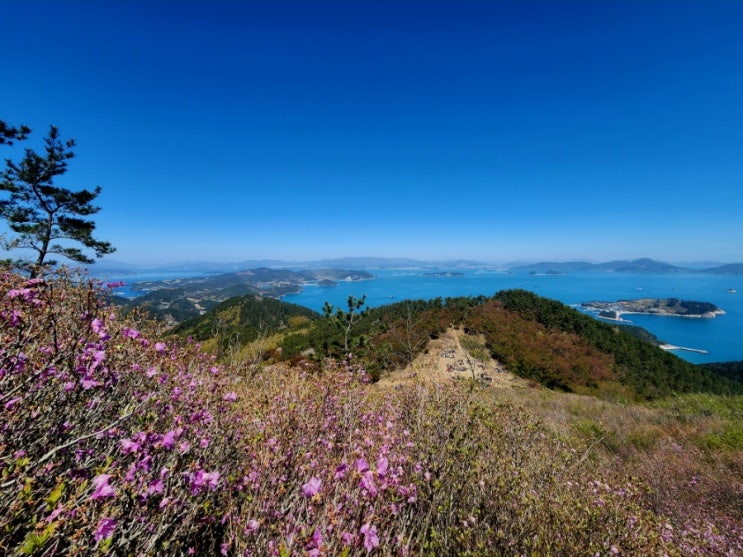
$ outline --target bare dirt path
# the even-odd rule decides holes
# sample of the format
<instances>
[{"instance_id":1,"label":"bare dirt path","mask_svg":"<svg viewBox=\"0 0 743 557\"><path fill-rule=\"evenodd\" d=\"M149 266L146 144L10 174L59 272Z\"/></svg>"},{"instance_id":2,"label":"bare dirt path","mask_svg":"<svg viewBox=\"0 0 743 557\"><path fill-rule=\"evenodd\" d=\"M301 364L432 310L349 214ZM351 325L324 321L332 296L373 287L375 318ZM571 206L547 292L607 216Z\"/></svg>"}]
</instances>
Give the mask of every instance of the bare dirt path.
<instances>
[{"instance_id":1,"label":"bare dirt path","mask_svg":"<svg viewBox=\"0 0 743 557\"><path fill-rule=\"evenodd\" d=\"M426 352L421 354L408 366L403 369L394 371L384 375L376 384L378 388L384 389L415 381L424 381L447 382L472 377L472 371L460 341L463 331L450 328L438 338L429 342ZM478 378L483 374L489 378L485 383L497 388L509 388L526 385L525 381L512 373L505 370L499 363L492 359L476 363L475 373Z\"/></svg>"}]
</instances>

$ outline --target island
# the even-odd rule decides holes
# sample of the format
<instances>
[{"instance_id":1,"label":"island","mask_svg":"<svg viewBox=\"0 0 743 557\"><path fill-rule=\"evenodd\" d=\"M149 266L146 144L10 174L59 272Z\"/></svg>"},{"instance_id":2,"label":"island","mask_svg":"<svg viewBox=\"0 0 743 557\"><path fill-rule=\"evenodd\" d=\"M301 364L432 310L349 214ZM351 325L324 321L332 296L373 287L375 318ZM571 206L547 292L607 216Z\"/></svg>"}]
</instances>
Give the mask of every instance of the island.
<instances>
[{"instance_id":1,"label":"island","mask_svg":"<svg viewBox=\"0 0 743 557\"><path fill-rule=\"evenodd\" d=\"M596 312L600 318L622 321L621 314L641 314L695 318L712 318L725 313L722 309L709 302L689 301L673 298L644 298L631 300L621 300L613 302L598 301L584 302L580 304L581 308L589 312Z\"/></svg>"},{"instance_id":2,"label":"island","mask_svg":"<svg viewBox=\"0 0 743 557\"><path fill-rule=\"evenodd\" d=\"M463 277L465 273L459 272L428 272L421 275L424 277Z\"/></svg>"}]
</instances>

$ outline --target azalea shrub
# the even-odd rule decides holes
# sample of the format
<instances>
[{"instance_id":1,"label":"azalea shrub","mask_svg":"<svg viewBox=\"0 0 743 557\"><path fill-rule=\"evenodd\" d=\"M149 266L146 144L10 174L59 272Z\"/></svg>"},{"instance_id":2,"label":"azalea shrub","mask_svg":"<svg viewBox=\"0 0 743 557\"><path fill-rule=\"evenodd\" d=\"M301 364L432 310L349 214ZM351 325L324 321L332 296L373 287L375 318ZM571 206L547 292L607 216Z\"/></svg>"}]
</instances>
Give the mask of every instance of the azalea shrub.
<instances>
[{"instance_id":1,"label":"azalea shrub","mask_svg":"<svg viewBox=\"0 0 743 557\"><path fill-rule=\"evenodd\" d=\"M123 317L104 301L107 287L82 276L64 272L31 280L8 272L0 275L0 551L9 554L325 555L543 555L677 554L690 546L652 506L652 497L638 481L592 468L586 453L564 443L527 412L509 406L482 402L468 385L414 384L386 392L370 385L366 372L350 358L342 362L327 361L320 371L273 367L248 376L235 368L218 366L195 342L180 344L158 338L153 324L134 315Z\"/></svg>"}]
</instances>

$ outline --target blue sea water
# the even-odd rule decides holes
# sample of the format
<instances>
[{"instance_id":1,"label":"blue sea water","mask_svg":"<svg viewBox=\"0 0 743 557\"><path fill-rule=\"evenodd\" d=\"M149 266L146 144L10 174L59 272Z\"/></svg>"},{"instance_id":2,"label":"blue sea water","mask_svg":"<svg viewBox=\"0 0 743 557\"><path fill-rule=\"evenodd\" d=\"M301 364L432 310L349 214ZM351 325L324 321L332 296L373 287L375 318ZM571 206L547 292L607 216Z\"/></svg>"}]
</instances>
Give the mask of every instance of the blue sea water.
<instances>
[{"instance_id":1,"label":"blue sea water","mask_svg":"<svg viewBox=\"0 0 743 557\"><path fill-rule=\"evenodd\" d=\"M372 270L375 280L355 282L342 281L332 288L306 284L301 293L285 296L282 300L320 311L326 301L337 307L345 307L348 296L366 296L367 306L374 307L408 299L431 299L437 297L491 295L503 289L521 288L572 305L588 301L612 301L645 297L660 298L674 297L686 300L709 302L725 310L725 314L712 319L697 319L665 316L625 315L624 318L656 335L661 341L677 346L706 350L708 355L674 349L676 355L694 363L743 360L743 276L731 276L696 273L648 274L593 272L574 272L564 275L532 275L528 273L481 270L456 270L465 276L443 277L426 277L421 269L405 270ZM203 272L163 271L125 276L126 287L116 289L116 294L131 297L143 294L130 288L137 282L203 276ZM102 277L104 281L117 279ZM729 293L730 288L738 293Z\"/></svg>"},{"instance_id":2,"label":"blue sea water","mask_svg":"<svg viewBox=\"0 0 743 557\"><path fill-rule=\"evenodd\" d=\"M743 360L743 276L733 276L693 273L671 274L646 274L587 272L576 272L563 275L539 275L481 270L477 271L464 271L464 276L444 277L425 277L421 270L380 270L371 272L377 276L375 280L356 282L341 282L335 287L306 286L301 293L283 297L284 301L295 303L321 312L326 300L337 307L345 307L348 296L366 296L367 306L373 307L407 299L431 299L436 297L490 295L505 289L522 288L567 304L577 304L588 301L612 301L647 297L658 298L674 297L686 300L709 302L725 310L726 314L711 319L640 315L624 315L625 319L648 330L664 342L677 346L706 350L708 355L674 349L675 354L694 363ZM738 293L728 293L731 288Z\"/></svg>"}]
</instances>

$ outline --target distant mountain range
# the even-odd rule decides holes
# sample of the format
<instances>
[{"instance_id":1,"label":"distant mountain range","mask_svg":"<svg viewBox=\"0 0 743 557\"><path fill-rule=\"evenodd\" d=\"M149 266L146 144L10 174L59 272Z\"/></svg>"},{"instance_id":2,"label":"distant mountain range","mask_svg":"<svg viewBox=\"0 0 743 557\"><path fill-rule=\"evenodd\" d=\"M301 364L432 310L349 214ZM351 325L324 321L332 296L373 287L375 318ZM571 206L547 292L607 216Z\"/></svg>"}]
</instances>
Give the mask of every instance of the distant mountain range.
<instances>
[{"instance_id":1,"label":"distant mountain range","mask_svg":"<svg viewBox=\"0 0 743 557\"><path fill-rule=\"evenodd\" d=\"M530 271L542 273L555 272L559 273L589 271L647 273L704 273L737 275L743 273L743 263L720 264L716 266L692 264L681 266L646 258L634 260L619 260L602 263L594 263L583 261L525 263L502 265L473 260L451 260L427 261L403 258L356 257L312 261L248 260L237 263L194 262L190 263L162 265L137 265L121 262L103 260L89 267L90 272L96 274L124 275L148 272L176 273L180 271L189 274L200 272L211 274L233 272L260 268L302 270L331 269L359 269L363 270L378 269L415 269L438 270L497 268L501 270Z\"/></svg>"},{"instance_id":2,"label":"distant mountain range","mask_svg":"<svg viewBox=\"0 0 743 557\"><path fill-rule=\"evenodd\" d=\"M643 273L699 273L722 274L743 274L743 263L729 264L703 269L678 266L648 258L643 258L633 261L620 260L596 264L582 261L566 262L543 262L511 268L516 271L555 272L563 273L567 272L586 271Z\"/></svg>"}]
</instances>

